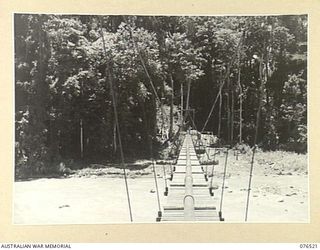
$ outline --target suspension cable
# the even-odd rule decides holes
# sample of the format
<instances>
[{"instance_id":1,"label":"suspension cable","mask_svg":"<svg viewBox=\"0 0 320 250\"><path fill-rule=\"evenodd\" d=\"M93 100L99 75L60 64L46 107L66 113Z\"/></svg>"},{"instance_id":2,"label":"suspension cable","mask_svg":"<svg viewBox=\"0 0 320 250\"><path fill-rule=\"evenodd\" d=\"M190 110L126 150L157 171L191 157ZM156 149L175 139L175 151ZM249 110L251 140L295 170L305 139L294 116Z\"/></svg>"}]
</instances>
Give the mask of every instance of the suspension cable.
<instances>
[{"instance_id":1,"label":"suspension cable","mask_svg":"<svg viewBox=\"0 0 320 250\"><path fill-rule=\"evenodd\" d=\"M210 160L210 156L206 149L206 148L203 144L201 137L201 133L204 131L200 132L200 139L196 141L199 141L199 148L200 150L201 146L203 146L205 151L205 153L208 159L209 162ZM188 112L188 114L194 127L196 131L198 131L197 127L193 118L190 114L190 112ZM208 167L206 164L205 177L207 181L207 173Z\"/></svg>"},{"instance_id":2,"label":"suspension cable","mask_svg":"<svg viewBox=\"0 0 320 250\"><path fill-rule=\"evenodd\" d=\"M214 150L214 154L213 165L211 171L211 178L209 188L212 189L213 180L214 170L216 155L216 147Z\"/></svg>"},{"instance_id":3,"label":"suspension cable","mask_svg":"<svg viewBox=\"0 0 320 250\"><path fill-rule=\"evenodd\" d=\"M221 197L220 202L219 215L221 219L222 217L222 211L223 199L224 195L225 183L226 175L227 165L228 153L229 149L227 147L225 162L223 176L223 181L221 191Z\"/></svg>"},{"instance_id":4,"label":"suspension cable","mask_svg":"<svg viewBox=\"0 0 320 250\"><path fill-rule=\"evenodd\" d=\"M263 89L265 84L265 80L263 78L262 65L263 67L263 55L259 63L260 86L260 89L259 104L256 116L256 126L255 131L254 144L253 148L251 165L250 170L249 180L248 191L246 208L245 215L245 221L247 221L248 215L249 203L251 186L253 173L254 163L254 156L256 151L258 135L259 130L259 126L261 111L263 104Z\"/></svg>"},{"instance_id":5,"label":"suspension cable","mask_svg":"<svg viewBox=\"0 0 320 250\"><path fill-rule=\"evenodd\" d=\"M166 196L168 193L167 176L166 175L166 167L167 166L163 165L163 173L165 184L165 190L164 195Z\"/></svg>"},{"instance_id":6,"label":"suspension cable","mask_svg":"<svg viewBox=\"0 0 320 250\"><path fill-rule=\"evenodd\" d=\"M250 200L251 185L253 173L254 158L256 149L256 144L253 148L251 163L249 178L248 190L247 197L246 207L245 214L245 221L247 221L248 215L249 202Z\"/></svg>"},{"instance_id":7,"label":"suspension cable","mask_svg":"<svg viewBox=\"0 0 320 250\"><path fill-rule=\"evenodd\" d=\"M189 111L188 110L188 114L194 127L194 129L198 131L197 127L192 116L191 115ZM194 111L194 110L193 109L193 111ZM193 114L194 116L194 113Z\"/></svg>"},{"instance_id":8,"label":"suspension cable","mask_svg":"<svg viewBox=\"0 0 320 250\"><path fill-rule=\"evenodd\" d=\"M161 207L159 194L159 190L158 186L157 177L155 166L154 159L152 159L153 170L154 174L154 178L156 189L157 194L158 210L159 208L158 212L158 216L161 217Z\"/></svg>"},{"instance_id":9,"label":"suspension cable","mask_svg":"<svg viewBox=\"0 0 320 250\"><path fill-rule=\"evenodd\" d=\"M154 175L154 179L155 183L157 197L158 209L159 209L158 212L158 217L157 219L161 218L162 215L161 210L160 198L159 194L159 190L158 186L156 170L155 165L153 154L152 138L151 138L149 134L149 146L151 159L152 163L152 167Z\"/></svg>"},{"instance_id":10,"label":"suspension cable","mask_svg":"<svg viewBox=\"0 0 320 250\"><path fill-rule=\"evenodd\" d=\"M170 173L171 171L170 176L171 174L170 179L172 182L173 176L173 169L171 159L170 162Z\"/></svg>"},{"instance_id":11,"label":"suspension cable","mask_svg":"<svg viewBox=\"0 0 320 250\"><path fill-rule=\"evenodd\" d=\"M145 62L142 56L141 51L135 40L133 36L133 31L131 25L129 28L130 34L134 47L137 52L142 66L148 79L153 92L158 102L160 107L161 113L162 124L164 124L164 116L165 112L163 107L162 102L157 92L154 84L148 70ZM123 16L124 20L129 23L129 22L125 16Z\"/></svg>"},{"instance_id":12,"label":"suspension cable","mask_svg":"<svg viewBox=\"0 0 320 250\"><path fill-rule=\"evenodd\" d=\"M127 178L126 169L125 163L123 150L121 137L120 128L119 124L117 107L115 95L114 91L113 86L111 71L110 66L111 62L111 58L108 62L108 60L106 48L102 27L102 17L100 17L100 32L102 40L103 46L104 54L107 60L107 68L106 66L107 73L109 80L110 90L112 98L114 113L114 117L116 124L118 139L119 146L120 152L121 162L123 169L127 197L129 210L130 218L131 223L133 221L131 205Z\"/></svg>"},{"instance_id":13,"label":"suspension cable","mask_svg":"<svg viewBox=\"0 0 320 250\"><path fill-rule=\"evenodd\" d=\"M206 156L207 156L208 160L209 162L210 160L210 156L206 149L206 147L204 147ZM201 133L204 131L200 132L200 141L199 139L200 143L199 146L201 146L202 145L203 147L203 143L201 137ZM198 131L194 121L192 117L190 115L190 117L195 128L195 130L197 130Z\"/></svg>"},{"instance_id":14,"label":"suspension cable","mask_svg":"<svg viewBox=\"0 0 320 250\"><path fill-rule=\"evenodd\" d=\"M234 53L230 61L230 63L227 71L223 78L223 80L220 85L218 94L217 95L214 102L208 115L205 123L201 131L201 134L204 131L210 119L214 109L217 101L219 97L221 94L222 89L225 83L225 81L228 76L229 73L230 75L230 68L233 64L237 56L237 53ZM242 45L243 41L243 37L241 37L239 42L237 46L237 52Z\"/></svg>"},{"instance_id":15,"label":"suspension cable","mask_svg":"<svg viewBox=\"0 0 320 250\"><path fill-rule=\"evenodd\" d=\"M157 101L158 101L160 106L161 112L162 121L164 124L164 114L163 110L162 103L157 93L151 77L148 71L145 63L141 54L141 52L137 45L135 40L134 39L133 34L132 27L129 27L130 34L135 48L138 53L139 58L145 72L147 76L152 89ZM152 140L149 129L148 128L149 139L148 139L152 164L153 174L154 172L154 178L156 189L158 205L159 210L158 213L158 217L161 217L161 207L159 193L158 185L157 181L157 177L154 160L153 153ZM124 20L128 22L128 21L125 16L123 16Z\"/></svg>"},{"instance_id":16,"label":"suspension cable","mask_svg":"<svg viewBox=\"0 0 320 250\"><path fill-rule=\"evenodd\" d=\"M202 132L204 131L210 119L214 109L217 101L219 97L221 94L222 89L225 83L224 79L220 85L219 90L219 91L216 97L209 113L206 120L204 125L201 131Z\"/></svg>"}]
</instances>

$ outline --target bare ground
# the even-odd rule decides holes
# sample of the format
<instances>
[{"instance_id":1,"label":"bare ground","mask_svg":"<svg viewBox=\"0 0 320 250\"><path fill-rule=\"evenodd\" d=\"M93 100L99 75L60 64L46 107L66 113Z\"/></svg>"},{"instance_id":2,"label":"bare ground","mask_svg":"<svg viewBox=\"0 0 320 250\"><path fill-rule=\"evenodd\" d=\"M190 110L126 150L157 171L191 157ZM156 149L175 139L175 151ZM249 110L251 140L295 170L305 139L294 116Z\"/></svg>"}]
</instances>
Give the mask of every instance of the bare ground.
<instances>
[{"instance_id":1,"label":"bare ground","mask_svg":"<svg viewBox=\"0 0 320 250\"><path fill-rule=\"evenodd\" d=\"M44 178L36 180L15 182L14 211L14 224L93 224L116 223L130 223L127 198L122 170L111 168L97 168L95 169L84 169L67 178L53 179ZM257 152L254 167L248 217L248 222L309 222L308 192L307 155L301 155L285 152ZM222 207L222 213L226 222L244 222L251 155L250 153L239 155L238 160L231 150L228 159L227 172ZM157 216L158 209L156 189L151 166L147 168L129 171L128 182L134 222L145 222L154 223ZM214 192L214 205L220 210L221 188L225 156L223 152L215 158L220 161L214 170L213 184L216 188ZM163 170L162 165L156 166L161 206L165 203ZM207 170L209 175L213 169L209 166Z\"/></svg>"}]
</instances>

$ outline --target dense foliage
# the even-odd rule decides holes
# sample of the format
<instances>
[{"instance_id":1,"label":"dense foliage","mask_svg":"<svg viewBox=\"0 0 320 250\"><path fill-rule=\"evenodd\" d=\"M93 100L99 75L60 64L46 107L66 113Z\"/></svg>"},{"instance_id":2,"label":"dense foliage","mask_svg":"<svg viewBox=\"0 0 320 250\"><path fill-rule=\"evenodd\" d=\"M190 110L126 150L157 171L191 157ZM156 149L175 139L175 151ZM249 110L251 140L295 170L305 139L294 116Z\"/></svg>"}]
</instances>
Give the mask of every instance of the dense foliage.
<instances>
[{"instance_id":1,"label":"dense foliage","mask_svg":"<svg viewBox=\"0 0 320 250\"><path fill-rule=\"evenodd\" d=\"M104 161L118 159L118 144L109 81L113 80L125 156L142 157L148 154L150 137L154 144L172 137L181 118L181 101L184 109L189 107L195 110L195 126L199 129L212 131L228 144L246 143L252 145L255 141L255 127L260 125L256 142L263 148L271 150L280 149L306 153L307 147L307 16L262 16L240 17L110 16L43 15L15 14L15 43L16 147L15 157L17 173L29 174L53 172L59 162L69 160ZM257 108L261 109L257 123Z\"/></svg>"}]
</instances>

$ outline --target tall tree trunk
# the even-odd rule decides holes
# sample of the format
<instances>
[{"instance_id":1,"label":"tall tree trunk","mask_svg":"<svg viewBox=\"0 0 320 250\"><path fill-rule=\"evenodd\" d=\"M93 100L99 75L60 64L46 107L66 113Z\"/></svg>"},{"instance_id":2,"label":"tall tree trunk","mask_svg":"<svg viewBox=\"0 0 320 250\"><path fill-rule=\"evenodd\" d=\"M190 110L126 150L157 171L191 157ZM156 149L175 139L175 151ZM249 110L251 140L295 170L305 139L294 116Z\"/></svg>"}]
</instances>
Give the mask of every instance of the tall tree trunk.
<instances>
[{"instance_id":1,"label":"tall tree trunk","mask_svg":"<svg viewBox=\"0 0 320 250\"><path fill-rule=\"evenodd\" d=\"M226 90L227 96L226 104L227 114L227 140L230 144L231 140L230 127L230 67L228 63L227 68L227 92Z\"/></svg>"},{"instance_id":2,"label":"tall tree trunk","mask_svg":"<svg viewBox=\"0 0 320 250\"><path fill-rule=\"evenodd\" d=\"M243 95L242 88L240 85L240 90L239 103L239 142L241 145L242 141L242 125L243 117L242 119L243 111ZM238 83L240 84L240 82Z\"/></svg>"},{"instance_id":3,"label":"tall tree trunk","mask_svg":"<svg viewBox=\"0 0 320 250\"><path fill-rule=\"evenodd\" d=\"M43 25L46 17L42 15L39 15L38 20L37 34L38 36L38 52L37 73L35 76L36 93L34 97L34 105L32 105L34 109L34 116L32 120L33 131L35 134L34 136L38 137L34 143L35 150L37 150L40 156L35 159L37 161L44 161L46 155L42 155L45 150L41 149L46 146L47 140L46 135L43 134L46 129L45 122L48 118L47 110L49 97L49 89L48 85L46 81L46 75L48 67L48 62L50 50L48 48L49 44L48 43L46 31L44 29ZM49 137L50 139L48 147L49 147L49 152L51 163L55 162L59 154L59 139L58 130L55 123L50 121L51 125L52 125L49 132ZM39 168L37 171L41 171Z\"/></svg>"},{"instance_id":4,"label":"tall tree trunk","mask_svg":"<svg viewBox=\"0 0 320 250\"><path fill-rule=\"evenodd\" d=\"M222 110L223 98L221 86L223 86L225 82L224 83L225 79L226 78L222 78L222 71L220 71L220 79L219 83L220 81L219 94L219 104L218 121L218 130L217 135L219 139L221 135L221 122L222 122L221 118Z\"/></svg>"},{"instance_id":5,"label":"tall tree trunk","mask_svg":"<svg viewBox=\"0 0 320 250\"><path fill-rule=\"evenodd\" d=\"M81 159L83 159L84 153L84 144L83 127L82 110L80 110L80 125L79 123L80 127L80 155ZM83 100L83 82L81 79L80 92L80 108L83 108L83 104L82 106Z\"/></svg>"},{"instance_id":6,"label":"tall tree trunk","mask_svg":"<svg viewBox=\"0 0 320 250\"><path fill-rule=\"evenodd\" d=\"M116 123L114 119L113 124L113 153L115 154L117 150L117 132Z\"/></svg>"},{"instance_id":7,"label":"tall tree trunk","mask_svg":"<svg viewBox=\"0 0 320 250\"><path fill-rule=\"evenodd\" d=\"M240 58L240 52L238 58L238 78L239 96L239 144L243 143L242 142L242 119L243 99L243 92L241 84L241 75Z\"/></svg>"},{"instance_id":8,"label":"tall tree trunk","mask_svg":"<svg viewBox=\"0 0 320 250\"><path fill-rule=\"evenodd\" d=\"M145 106L145 101L143 100L141 100L141 104L140 104L142 109L143 121L145 132L146 133L143 133L145 144L145 145L149 145L149 120L148 122ZM148 152L149 151L149 147L146 151Z\"/></svg>"},{"instance_id":9,"label":"tall tree trunk","mask_svg":"<svg viewBox=\"0 0 320 250\"><path fill-rule=\"evenodd\" d=\"M84 149L83 138L84 138L83 135L83 121L80 117L80 155L82 160L83 158Z\"/></svg>"},{"instance_id":10,"label":"tall tree trunk","mask_svg":"<svg viewBox=\"0 0 320 250\"><path fill-rule=\"evenodd\" d=\"M264 56L262 55L259 62L259 76L260 80L259 97L259 104L257 113L256 118L256 127L255 131L254 144L257 144L258 136L260 121L261 111L263 104L264 91L265 83L265 77L263 73L263 68L264 64L263 59L264 61Z\"/></svg>"},{"instance_id":11,"label":"tall tree trunk","mask_svg":"<svg viewBox=\"0 0 320 250\"><path fill-rule=\"evenodd\" d=\"M183 87L183 83L180 84L181 90L180 88L181 100L180 108L181 110L181 129L183 125L183 119L184 121L183 117L184 101L184 94Z\"/></svg>"},{"instance_id":12,"label":"tall tree trunk","mask_svg":"<svg viewBox=\"0 0 320 250\"><path fill-rule=\"evenodd\" d=\"M233 145L234 129L234 95L233 84L231 84L231 90L230 88L231 96L231 105L230 110L231 108L230 114L231 112L230 117L230 139L231 145Z\"/></svg>"},{"instance_id":13,"label":"tall tree trunk","mask_svg":"<svg viewBox=\"0 0 320 250\"><path fill-rule=\"evenodd\" d=\"M220 91L219 98L219 106L218 121L218 131L217 135L219 139L220 138L221 130L221 121L222 105L222 98L223 96Z\"/></svg>"},{"instance_id":14,"label":"tall tree trunk","mask_svg":"<svg viewBox=\"0 0 320 250\"><path fill-rule=\"evenodd\" d=\"M169 78L172 91L171 93L170 108L170 121L169 134L169 138L171 138L173 134L173 116L174 100L174 85L173 81L172 74L169 74Z\"/></svg>"},{"instance_id":15,"label":"tall tree trunk","mask_svg":"<svg viewBox=\"0 0 320 250\"><path fill-rule=\"evenodd\" d=\"M115 106L118 111L118 113L120 113L118 109L118 91L117 86L114 85L113 82L112 76L110 76L107 74L111 74L111 70L113 69L109 69L109 66L107 66L106 73L107 77L108 76L109 86L111 86L112 86L115 102L114 100L113 106ZM115 117L117 114L116 115L113 108L113 110L113 131L113 144L114 154L116 157L118 150L118 141L119 143L118 137L118 133L120 133L116 130L118 130L116 121ZM112 82L112 84L110 85L110 82ZM110 91L111 93L111 88ZM117 119L119 119L118 117Z\"/></svg>"}]
</instances>

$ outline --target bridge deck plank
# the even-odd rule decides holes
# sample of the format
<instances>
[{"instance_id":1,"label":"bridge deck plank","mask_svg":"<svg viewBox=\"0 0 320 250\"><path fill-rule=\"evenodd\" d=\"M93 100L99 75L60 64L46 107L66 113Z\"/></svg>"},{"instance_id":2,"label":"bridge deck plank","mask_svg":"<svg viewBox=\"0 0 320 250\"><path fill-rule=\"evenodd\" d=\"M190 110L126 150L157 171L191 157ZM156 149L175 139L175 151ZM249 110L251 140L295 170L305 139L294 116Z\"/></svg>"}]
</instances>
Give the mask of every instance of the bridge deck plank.
<instances>
[{"instance_id":1,"label":"bridge deck plank","mask_svg":"<svg viewBox=\"0 0 320 250\"><path fill-rule=\"evenodd\" d=\"M164 211L160 221L190 221L191 219L186 220L184 210L184 200L186 192L185 180L187 169L187 160L189 156L191 168L187 171L192 174L192 194L194 205L194 217L191 221L219 221L219 217L215 207L217 201L214 197L210 195L208 182L206 180L204 172L194 148L191 137L188 133L185 138L175 165L174 166L175 169L172 180L170 181L167 202L163 207Z\"/></svg>"}]
</instances>

